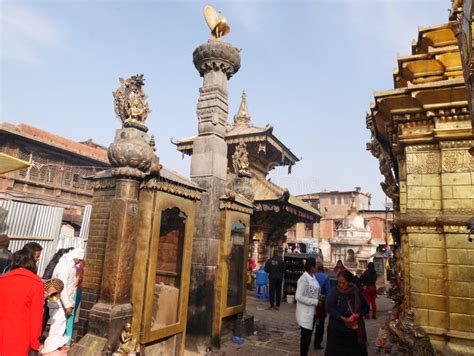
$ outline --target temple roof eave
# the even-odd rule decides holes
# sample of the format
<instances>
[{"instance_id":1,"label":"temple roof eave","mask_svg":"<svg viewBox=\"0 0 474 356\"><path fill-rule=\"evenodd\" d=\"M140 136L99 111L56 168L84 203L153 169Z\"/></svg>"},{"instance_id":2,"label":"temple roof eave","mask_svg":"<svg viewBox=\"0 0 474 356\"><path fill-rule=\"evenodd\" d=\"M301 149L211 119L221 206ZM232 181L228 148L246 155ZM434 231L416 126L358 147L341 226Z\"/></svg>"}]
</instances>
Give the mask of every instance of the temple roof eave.
<instances>
[{"instance_id":1,"label":"temple roof eave","mask_svg":"<svg viewBox=\"0 0 474 356\"><path fill-rule=\"evenodd\" d=\"M238 144L241 140L245 143L269 143L275 150L284 154L286 160L282 160L282 165L293 165L300 160L297 156L276 137L272 133L273 128L270 124L266 128L248 127L253 130L231 130L227 132L225 139L228 145ZM192 136L184 139L171 141L176 145L178 151L182 152L183 154L192 155L193 149L193 144L197 136Z\"/></svg>"},{"instance_id":2,"label":"temple roof eave","mask_svg":"<svg viewBox=\"0 0 474 356\"><path fill-rule=\"evenodd\" d=\"M459 79L454 79L436 83L428 83L397 89L374 93L375 103L371 107L372 116L381 115L385 117L385 121L389 121L392 115L400 115L419 112L445 107L460 107L467 106L467 100L463 78Z\"/></svg>"},{"instance_id":3,"label":"temple roof eave","mask_svg":"<svg viewBox=\"0 0 474 356\"><path fill-rule=\"evenodd\" d=\"M255 193L255 202L257 206L257 210L261 210L267 208L273 209L274 207L278 207L278 211L282 209L302 219L309 221L319 221L321 217L321 213L309 204L298 198L290 194L288 190L280 187L279 186L260 177L253 177L250 182Z\"/></svg>"},{"instance_id":4,"label":"temple roof eave","mask_svg":"<svg viewBox=\"0 0 474 356\"><path fill-rule=\"evenodd\" d=\"M187 178L182 176L178 173L169 169L162 165L158 175L150 176L146 178L143 182L144 185L150 187L153 185L152 181L157 180L172 183L190 190L196 192L196 196L200 197L200 194L206 190L201 188L195 183ZM83 179L90 180L110 179L113 178L112 172L113 168L100 171L93 175L83 177Z\"/></svg>"}]
</instances>

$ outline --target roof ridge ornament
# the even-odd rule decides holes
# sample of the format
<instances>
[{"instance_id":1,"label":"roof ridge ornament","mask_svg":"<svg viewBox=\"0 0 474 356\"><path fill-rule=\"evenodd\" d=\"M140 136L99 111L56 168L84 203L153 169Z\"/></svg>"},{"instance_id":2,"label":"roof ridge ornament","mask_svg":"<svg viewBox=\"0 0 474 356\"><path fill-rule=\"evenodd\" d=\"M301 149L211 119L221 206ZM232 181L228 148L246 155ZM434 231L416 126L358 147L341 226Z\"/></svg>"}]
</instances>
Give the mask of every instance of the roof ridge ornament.
<instances>
[{"instance_id":1,"label":"roof ridge ornament","mask_svg":"<svg viewBox=\"0 0 474 356\"><path fill-rule=\"evenodd\" d=\"M241 101L238 112L237 113L234 117L234 123L238 125L245 124L250 124L251 118L251 116L248 109L247 99L247 95L244 89L241 96Z\"/></svg>"}]
</instances>

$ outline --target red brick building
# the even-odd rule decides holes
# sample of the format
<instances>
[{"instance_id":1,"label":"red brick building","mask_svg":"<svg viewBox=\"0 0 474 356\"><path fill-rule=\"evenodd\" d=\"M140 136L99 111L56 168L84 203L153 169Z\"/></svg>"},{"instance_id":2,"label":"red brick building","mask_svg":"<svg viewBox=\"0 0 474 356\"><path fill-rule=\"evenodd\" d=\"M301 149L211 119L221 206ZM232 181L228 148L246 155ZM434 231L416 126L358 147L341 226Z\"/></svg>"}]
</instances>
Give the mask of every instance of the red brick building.
<instances>
[{"instance_id":1,"label":"red brick building","mask_svg":"<svg viewBox=\"0 0 474 356\"><path fill-rule=\"evenodd\" d=\"M0 199L61 207L65 208L64 220L75 225L81 222L82 211L84 206L91 203L92 191L89 181L83 177L91 175L109 166L106 148L96 144L91 141L77 142L65 138L24 124L15 125L3 122L0 126L0 151L28 162L32 165L27 168L0 176Z\"/></svg>"}]
</instances>

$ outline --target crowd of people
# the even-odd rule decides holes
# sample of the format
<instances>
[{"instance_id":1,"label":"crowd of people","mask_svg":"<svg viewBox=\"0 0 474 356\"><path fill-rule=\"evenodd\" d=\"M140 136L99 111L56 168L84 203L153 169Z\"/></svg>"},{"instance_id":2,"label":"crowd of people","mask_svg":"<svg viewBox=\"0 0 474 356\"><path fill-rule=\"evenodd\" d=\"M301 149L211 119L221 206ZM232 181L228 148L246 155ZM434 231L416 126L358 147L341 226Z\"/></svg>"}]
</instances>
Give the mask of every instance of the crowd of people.
<instances>
[{"instance_id":1,"label":"crowd of people","mask_svg":"<svg viewBox=\"0 0 474 356\"><path fill-rule=\"evenodd\" d=\"M337 285L331 289L328 277L324 271L323 264L310 257L305 263L305 273L299 278L295 297L297 302L296 319L301 330L300 355L306 356L310 346L313 330L315 334L314 348L321 350L326 316L329 315L329 320L327 326L327 338L325 355L330 356L334 355L363 356L367 355L367 337L364 318L369 318L370 309L372 312L372 318L376 319L376 282L377 276L373 262L369 263L367 269L359 278L353 274L339 260L334 270L337 274Z\"/></svg>"},{"instance_id":2,"label":"crowd of people","mask_svg":"<svg viewBox=\"0 0 474 356\"><path fill-rule=\"evenodd\" d=\"M300 354L304 356L308 354L314 332L314 350L320 350L325 349L322 345L325 329L325 320L329 316L327 327L327 337L325 355L330 356L336 355L359 356L367 355L367 337L364 319L371 318L376 319L376 285L377 275L374 264L370 261L365 272L359 277L348 270L340 259L332 271L337 275L337 284L333 287L321 261L313 258L306 258L304 267L305 271L298 280L295 296L296 302L296 321L300 328ZM270 309L278 310L280 305L282 281L284 277L285 263L278 249L265 264L265 271L269 276L269 295Z\"/></svg>"},{"instance_id":3,"label":"crowd of people","mask_svg":"<svg viewBox=\"0 0 474 356\"><path fill-rule=\"evenodd\" d=\"M42 279L38 274L38 265L43 248L39 243L33 242L26 243L21 250L14 253L9 252L9 239L7 235L0 235L0 356L24 356L42 355L47 356L66 355L71 346L75 316L80 302L81 290L84 262L84 250L80 248L71 248L58 250L46 267ZM48 321L50 325L49 330L46 334Z\"/></svg>"}]
</instances>

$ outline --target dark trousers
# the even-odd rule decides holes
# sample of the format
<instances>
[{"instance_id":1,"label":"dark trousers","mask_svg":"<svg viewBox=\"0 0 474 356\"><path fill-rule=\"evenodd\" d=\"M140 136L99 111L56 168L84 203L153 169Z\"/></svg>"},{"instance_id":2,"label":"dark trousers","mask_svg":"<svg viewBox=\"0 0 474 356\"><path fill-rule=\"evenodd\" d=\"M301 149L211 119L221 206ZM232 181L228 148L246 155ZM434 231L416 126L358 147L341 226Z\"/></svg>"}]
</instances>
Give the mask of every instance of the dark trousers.
<instances>
[{"instance_id":1,"label":"dark trousers","mask_svg":"<svg viewBox=\"0 0 474 356\"><path fill-rule=\"evenodd\" d=\"M311 329L307 329L300 327L301 332L300 347L300 356L307 356L309 350L310 342L311 344L312 331Z\"/></svg>"},{"instance_id":2,"label":"dark trousers","mask_svg":"<svg viewBox=\"0 0 474 356\"><path fill-rule=\"evenodd\" d=\"M314 347L320 347L323 340L325 323L325 318L327 317L321 318L317 318L315 315L315 321L316 325L315 328L315 332Z\"/></svg>"},{"instance_id":3,"label":"dark trousers","mask_svg":"<svg viewBox=\"0 0 474 356\"><path fill-rule=\"evenodd\" d=\"M46 301L43 308L44 308L43 313L42 330L42 334L44 333L45 329L50 317L49 314L49 310L48 306L47 301Z\"/></svg>"},{"instance_id":4,"label":"dark trousers","mask_svg":"<svg viewBox=\"0 0 474 356\"><path fill-rule=\"evenodd\" d=\"M270 305L271 307L275 306L274 301L275 303L275 293L276 295L276 306L278 307L280 306L281 298L281 293L282 279L269 279L269 297Z\"/></svg>"}]
</instances>

